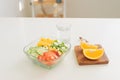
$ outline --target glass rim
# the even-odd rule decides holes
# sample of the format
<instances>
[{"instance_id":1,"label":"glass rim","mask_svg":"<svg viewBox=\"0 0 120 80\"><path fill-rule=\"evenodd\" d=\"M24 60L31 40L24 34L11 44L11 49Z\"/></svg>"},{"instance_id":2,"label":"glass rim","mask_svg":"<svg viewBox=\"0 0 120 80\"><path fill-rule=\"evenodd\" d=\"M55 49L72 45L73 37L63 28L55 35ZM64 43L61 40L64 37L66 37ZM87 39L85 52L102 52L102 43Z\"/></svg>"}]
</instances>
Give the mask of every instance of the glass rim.
<instances>
[{"instance_id":1,"label":"glass rim","mask_svg":"<svg viewBox=\"0 0 120 80\"><path fill-rule=\"evenodd\" d=\"M57 31L58 30L62 31L71 30L71 24L69 23L60 23L56 24Z\"/></svg>"}]
</instances>

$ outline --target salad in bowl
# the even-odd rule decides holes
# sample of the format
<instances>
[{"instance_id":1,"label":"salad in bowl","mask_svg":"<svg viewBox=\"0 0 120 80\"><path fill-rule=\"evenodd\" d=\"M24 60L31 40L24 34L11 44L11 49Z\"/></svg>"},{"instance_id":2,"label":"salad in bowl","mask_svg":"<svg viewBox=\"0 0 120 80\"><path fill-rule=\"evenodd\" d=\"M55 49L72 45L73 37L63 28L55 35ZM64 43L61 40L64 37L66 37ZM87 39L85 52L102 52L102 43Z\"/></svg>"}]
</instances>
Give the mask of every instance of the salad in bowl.
<instances>
[{"instance_id":1,"label":"salad in bowl","mask_svg":"<svg viewBox=\"0 0 120 80\"><path fill-rule=\"evenodd\" d=\"M48 68L49 69L55 66L61 61L62 61L62 60L69 51L71 47L70 43L65 43L56 39L46 38L43 37L41 38L40 39L33 42L24 47L24 51L27 56L34 62L39 65L45 68Z\"/></svg>"}]
</instances>

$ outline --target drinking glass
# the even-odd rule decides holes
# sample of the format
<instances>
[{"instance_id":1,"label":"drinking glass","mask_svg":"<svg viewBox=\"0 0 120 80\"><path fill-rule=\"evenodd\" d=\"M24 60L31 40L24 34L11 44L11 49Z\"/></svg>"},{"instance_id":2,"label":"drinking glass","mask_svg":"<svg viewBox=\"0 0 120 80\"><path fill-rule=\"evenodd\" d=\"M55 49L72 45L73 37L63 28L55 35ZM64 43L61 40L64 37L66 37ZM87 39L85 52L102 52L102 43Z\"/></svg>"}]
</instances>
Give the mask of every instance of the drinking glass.
<instances>
[{"instance_id":1,"label":"drinking glass","mask_svg":"<svg viewBox=\"0 0 120 80\"><path fill-rule=\"evenodd\" d=\"M56 25L57 29L57 38L62 41L66 43L70 41L71 35L71 24L67 23L60 23Z\"/></svg>"}]
</instances>

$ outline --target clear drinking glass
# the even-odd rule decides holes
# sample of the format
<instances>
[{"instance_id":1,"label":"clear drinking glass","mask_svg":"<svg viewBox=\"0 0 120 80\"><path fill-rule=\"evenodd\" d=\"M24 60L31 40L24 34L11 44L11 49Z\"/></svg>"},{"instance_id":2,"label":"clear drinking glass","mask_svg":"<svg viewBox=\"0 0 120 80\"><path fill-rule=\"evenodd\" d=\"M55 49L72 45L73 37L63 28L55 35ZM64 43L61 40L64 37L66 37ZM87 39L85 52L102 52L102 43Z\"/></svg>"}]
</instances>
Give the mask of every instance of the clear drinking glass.
<instances>
[{"instance_id":1,"label":"clear drinking glass","mask_svg":"<svg viewBox=\"0 0 120 80\"><path fill-rule=\"evenodd\" d=\"M71 25L68 23L60 23L56 25L57 29L57 38L62 41L66 43L70 41L71 35Z\"/></svg>"}]
</instances>

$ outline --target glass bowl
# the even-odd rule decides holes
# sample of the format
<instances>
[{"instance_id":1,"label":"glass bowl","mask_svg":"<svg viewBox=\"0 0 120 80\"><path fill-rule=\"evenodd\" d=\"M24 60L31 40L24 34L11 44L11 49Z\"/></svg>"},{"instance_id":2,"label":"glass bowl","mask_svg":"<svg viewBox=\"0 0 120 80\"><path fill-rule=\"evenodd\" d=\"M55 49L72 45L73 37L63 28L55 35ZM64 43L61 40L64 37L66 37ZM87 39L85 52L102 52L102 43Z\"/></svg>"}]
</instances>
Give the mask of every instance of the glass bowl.
<instances>
[{"instance_id":1,"label":"glass bowl","mask_svg":"<svg viewBox=\"0 0 120 80\"><path fill-rule=\"evenodd\" d=\"M29 44L25 46L23 50L26 55L27 55L30 60L31 60L36 64L44 68L49 69L50 69L54 67L62 61L69 52L69 51L71 48L71 44L69 42L65 43L64 43L67 47L67 49L60 57L53 61L52 60L52 64L47 64L47 61L39 61L38 58L28 53L28 50L32 47L36 46L36 44L37 44L39 40L36 40L34 41Z\"/></svg>"}]
</instances>

